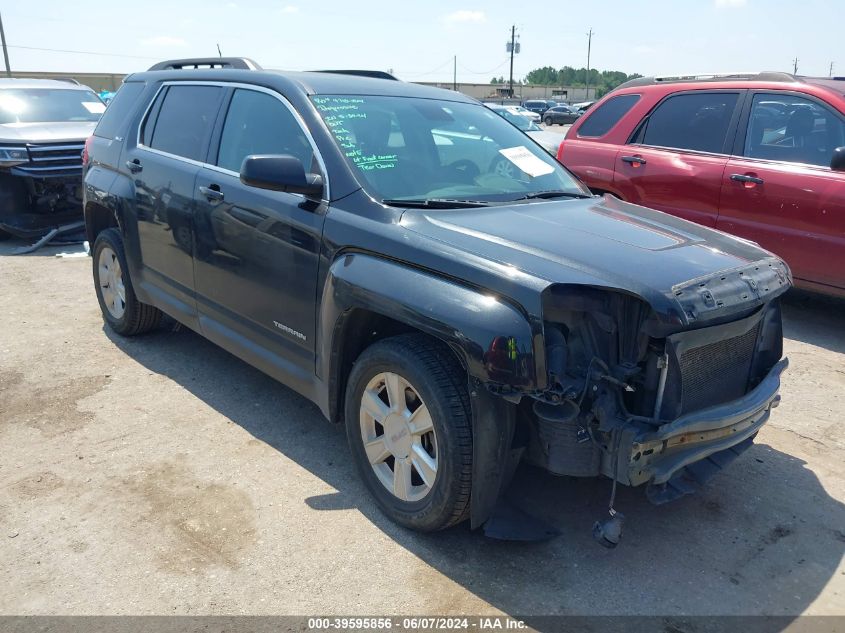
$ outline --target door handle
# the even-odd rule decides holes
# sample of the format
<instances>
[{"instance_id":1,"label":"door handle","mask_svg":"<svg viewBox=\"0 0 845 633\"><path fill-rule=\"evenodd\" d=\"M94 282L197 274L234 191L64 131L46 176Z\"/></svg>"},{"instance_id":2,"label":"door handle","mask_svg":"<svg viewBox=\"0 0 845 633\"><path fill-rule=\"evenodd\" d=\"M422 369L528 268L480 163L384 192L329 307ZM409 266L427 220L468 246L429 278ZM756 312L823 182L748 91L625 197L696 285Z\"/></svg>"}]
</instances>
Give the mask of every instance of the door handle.
<instances>
[{"instance_id":1,"label":"door handle","mask_svg":"<svg viewBox=\"0 0 845 633\"><path fill-rule=\"evenodd\" d=\"M745 187L752 188L756 185L760 185L764 184L764 179L755 176L744 174L731 174L730 179L734 181L743 183Z\"/></svg>"},{"instance_id":2,"label":"door handle","mask_svg":"<svg viewBox=\"0 0 845 633\"><path fill-rule=\"evenodd\" d=\"M647 163L646 159L645 159L640 156L622 156L621 159L624 162L635 166L641 164L645 164Z\"/></svg>"},{"instance_id":3,"label":"door handle","mask_svg":"<svg viewBox=\"0 0 845 633\"><path fill-rule=\"evenodd\" d=\"M200 186L199 190L202 195L205 196L208 201L219 202L224 200L224 194L219 190L219 186L213 184L207 187L205 186Z\"/></svg>"},{"instance_id":4,"label":"door handle","mask_svg":"<svg viewBox=\"0 0 845 633\"><path fill-rule=\"evenodd\" d=\"M126 165L131 173L136 173L141 172L143 168L138 159L126 161Z\"/></svg>"}]
</instances>

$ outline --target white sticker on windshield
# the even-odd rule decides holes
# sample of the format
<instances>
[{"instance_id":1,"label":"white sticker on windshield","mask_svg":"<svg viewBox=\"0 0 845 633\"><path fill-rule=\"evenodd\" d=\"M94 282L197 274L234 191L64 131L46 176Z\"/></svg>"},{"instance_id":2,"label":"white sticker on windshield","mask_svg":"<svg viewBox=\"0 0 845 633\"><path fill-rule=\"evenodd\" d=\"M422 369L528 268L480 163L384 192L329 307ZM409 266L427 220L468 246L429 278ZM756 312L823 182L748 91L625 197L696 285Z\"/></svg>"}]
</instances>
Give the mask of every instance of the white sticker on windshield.
<instances>
[{"instance_id":1,"label":"white sticker on windshield","mask_svg":"<svg viewBox=\"0 0 845 633\"><path fill-rule=\"evenodd\" d=\"M553 173L554 167L545 162L533 154L524 145L511 148L503 149L499 150L499 153L509 160L521 170L525 173L532 177L536 177L548 174Z\"/></svg>"},{"instance_id":2,"label":"white sticker on windshield","mask_svg":"<svg viewBox=\"0 0 845 633\"><path fill-rule=\"evenodd\" d=\"M82 104L90 113L95 114L100 114L104 112L106 107L104 103L98 102L82 102Z\"/></svg>"}]
</instances>

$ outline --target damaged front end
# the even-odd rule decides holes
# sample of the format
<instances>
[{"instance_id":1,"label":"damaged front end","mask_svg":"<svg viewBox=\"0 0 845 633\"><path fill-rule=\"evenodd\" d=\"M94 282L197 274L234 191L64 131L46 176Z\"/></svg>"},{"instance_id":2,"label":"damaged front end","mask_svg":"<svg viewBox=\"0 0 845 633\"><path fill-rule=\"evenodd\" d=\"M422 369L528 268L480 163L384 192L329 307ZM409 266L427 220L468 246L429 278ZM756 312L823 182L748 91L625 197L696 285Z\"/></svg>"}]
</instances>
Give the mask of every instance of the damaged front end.
<instances>
[{"instance_id":1,"label":"damaged front end","mask_svg":"<svg viewBox=\"0 0 845 633\"><path fill-rule=\"evenodd\" d=\"M543 320L548 388L519 402L514 437L523 444L525 460L554 474L581 477L607 476L620 485L645 486L648 499L658 505L691 493L747 448L779 402L780 377L788 362L782 356L781 312L777 297L789 287L789 272L780 260L772 260L676 286L658 308L632 294L598 288L561 285L550 286L543 296ZM623 517L614 510L612 493L609 519L595 526L594 536L606 547L618 544Z\"/></svg>"},{"instance_id":2,"label":"damaged front end","mask_svg":"<svg viewBox=\"0 0 845 633\"><path fill-rule=\"evenodd\" d=\"M68 142L46 143L31 143L0 147L0 231L27 239L38 238L58 228L82 222L82 155L84 140Z\"/></svg>"}]
</instances>

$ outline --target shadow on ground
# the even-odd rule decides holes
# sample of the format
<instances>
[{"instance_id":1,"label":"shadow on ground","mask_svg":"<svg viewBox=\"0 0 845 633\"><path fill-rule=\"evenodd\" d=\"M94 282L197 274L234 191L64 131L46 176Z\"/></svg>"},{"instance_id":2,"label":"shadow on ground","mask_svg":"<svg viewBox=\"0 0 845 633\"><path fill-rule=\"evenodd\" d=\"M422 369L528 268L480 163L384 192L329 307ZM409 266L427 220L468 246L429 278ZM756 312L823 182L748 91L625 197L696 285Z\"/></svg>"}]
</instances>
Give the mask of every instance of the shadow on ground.
<instances>
[{"instance_id":1,"label":"shadow on ground","mask_svg":"<svg viewBox=\"0 0 845 633\"><path fill-rule=\"evenodd\" d=\"M553 477L529 468L520 469L515 480L524 508L558 526L563 535L547 543L525 544L492 541L462 525L439 534L421 535L397 527L381 514L350 467L343 430L326 422L314 405L184 327L130 340L108 334L116 346L152 371L168 376L207 404L333 487L336 493L308 498L306 504L329 515L339 509L355 508L391 538L455 582L498 609L515 616L546 614L660 614L674 616L697 614L760 614L788 616L802 613L832 579L845 552L845 506L829 496L813 472L801 460L765 444L765 438L712 481L701 494L661 507L650 506L640 490L621 489L616 505L628 518L621 547L611 552L596 545L589 534L593 522L605 514L610 482ZM841 318L798 298L786 306L788 334L823 346L840 345ZM285 420L275 412L286 410Z\"/></svg>"},{"instance_id":2,"label":"shadow on ground","mask_svg":"<svg viewBox=\"0 0 845 633\"><path fill-rule=\"evenodd\" d=\"M839 353L845 353L845 299L820 295L794 289L785 295L782 301L785 324L784 333L786 337L794 339Z\"/></svg>"}]
</instances>

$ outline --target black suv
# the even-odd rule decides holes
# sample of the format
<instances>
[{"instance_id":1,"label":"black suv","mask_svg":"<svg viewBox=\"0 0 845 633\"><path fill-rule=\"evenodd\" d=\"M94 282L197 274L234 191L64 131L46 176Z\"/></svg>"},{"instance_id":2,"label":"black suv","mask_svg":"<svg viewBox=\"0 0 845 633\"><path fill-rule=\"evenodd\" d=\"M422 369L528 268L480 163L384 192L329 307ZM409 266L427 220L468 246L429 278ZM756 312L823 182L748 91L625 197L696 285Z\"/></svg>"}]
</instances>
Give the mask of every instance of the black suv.
<instances>
[{"instance_id":1,"label":"black suv","mask_svg":"<svg viewBox=\"0 0 845 633\"><path fill-rule=\"evenodd\" d=\"M185 69L187 62L168 62L127 78L95 130L85 174L85 218L92 249L95 288L106 324L122 335L136 335L155 328L164 312L317 403L328 420L345 423L352 453L367 486L389 517L416 530L437 530L470 517L473 527L487 522L517 463L524 460L559 475L606 476L624 485L645 485L648 498L660 504L690 492L747 447L779 401L778 390L784 367L779 297L791 284L785 263L751 243L610 197L597 197L521 131L479 103L457 93L347 71L294 73L265 71L242 59L206 60L226 67ZM595 530L604 545L618 542L619 515Z\"/></svg>"}]
</instances>

